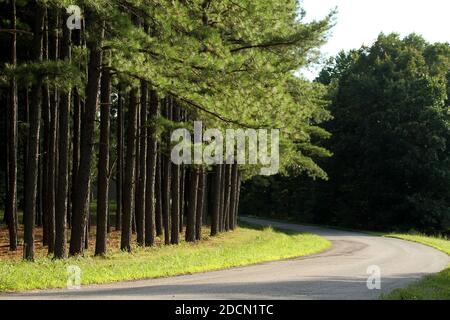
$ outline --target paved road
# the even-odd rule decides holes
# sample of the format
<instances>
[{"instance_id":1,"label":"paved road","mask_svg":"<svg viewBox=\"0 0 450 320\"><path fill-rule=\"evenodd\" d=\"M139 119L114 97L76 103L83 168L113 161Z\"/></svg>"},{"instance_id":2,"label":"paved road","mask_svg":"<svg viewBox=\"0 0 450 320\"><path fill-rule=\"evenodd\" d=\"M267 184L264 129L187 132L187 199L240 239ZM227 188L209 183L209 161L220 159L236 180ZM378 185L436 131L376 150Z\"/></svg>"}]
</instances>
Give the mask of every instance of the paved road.
<instances>
[{"instance_id":1,"label":"paved road","mask_svg":"<svg viewBox=\"0 0 450 320\"><path fill-rule=\"evenodd\" d=\"M438 272L447 266L450 262L449 256L435 249L419 244L396 239L377 237L360 233L283 223L251 218L242 218L243 221L321 235L332 241L333 245L331 249L323 253L306 257L282 261L266 263L250 266L183 276L84 287L80 290L52 290L0 296L0 299L375 299L382 293L386 293L395 288L403 287L427 274ZM367 268L374 265L379 267L381 272L381 290L368 290L366 281L368 277Z\"/></svg>"}]
</instances>

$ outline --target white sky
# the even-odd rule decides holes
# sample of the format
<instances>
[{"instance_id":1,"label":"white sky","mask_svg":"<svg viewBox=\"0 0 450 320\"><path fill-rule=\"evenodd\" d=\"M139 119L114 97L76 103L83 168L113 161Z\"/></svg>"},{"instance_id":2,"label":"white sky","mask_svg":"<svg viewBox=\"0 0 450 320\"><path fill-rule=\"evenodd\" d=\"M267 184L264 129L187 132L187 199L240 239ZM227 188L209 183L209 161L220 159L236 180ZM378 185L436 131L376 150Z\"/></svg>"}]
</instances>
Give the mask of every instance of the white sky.
<instances>
[{"instance_id":1,"label":"white sky","mask_svg":"<svg viewBox=\"0 0 450 320\"><path fill-rule=\"evenodd\" d=\"M332 29L329 41L322 49L324 56L333 56L343 49L347 50L360 47L364 44L368 45L372 44L380 32L388 33L393 32L399 33L403 36L414 32L420 34L429 42L450 42L450 0L331 0L302 0L302 6L306 11L305 21L324 18L334 7L338 9L336 26ZM319 70L312 70L302 72L310 79L314 79Z\"/></svg>"}]
</instances>

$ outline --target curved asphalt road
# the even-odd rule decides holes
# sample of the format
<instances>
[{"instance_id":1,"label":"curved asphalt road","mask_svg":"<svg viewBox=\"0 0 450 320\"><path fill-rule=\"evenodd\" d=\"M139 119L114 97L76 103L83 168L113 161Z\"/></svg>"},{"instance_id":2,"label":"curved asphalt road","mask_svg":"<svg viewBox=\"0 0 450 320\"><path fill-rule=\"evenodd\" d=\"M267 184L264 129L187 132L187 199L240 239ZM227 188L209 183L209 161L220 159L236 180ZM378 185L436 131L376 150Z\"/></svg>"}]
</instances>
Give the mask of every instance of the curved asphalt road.
<instances>
[{"instance_id":1,"label":"curved asphalt road","mask_svg":"<svg viewBox=\"0 0 450 320\"><path fill-rule=\"evenodd\" d=\"M218 271L166 278L135 281L84 287L80 290L59 290L39 291L16 294L0 295L0 299L375 299L382 293L387 293L396 288L403 287L425 275L441 271L450 263L450 257L444 253L423 245L396 239L377 237L361 233L283 223L251 218L241 218L241 220L260 225L270 225L279 228L318 234L332 241L332 248L320 254L294 259L267 263ZM366 282L368 277L367 268L374 265L379 267L381 272L381 290L368 290Z\"/></svg>"}]
</instances>

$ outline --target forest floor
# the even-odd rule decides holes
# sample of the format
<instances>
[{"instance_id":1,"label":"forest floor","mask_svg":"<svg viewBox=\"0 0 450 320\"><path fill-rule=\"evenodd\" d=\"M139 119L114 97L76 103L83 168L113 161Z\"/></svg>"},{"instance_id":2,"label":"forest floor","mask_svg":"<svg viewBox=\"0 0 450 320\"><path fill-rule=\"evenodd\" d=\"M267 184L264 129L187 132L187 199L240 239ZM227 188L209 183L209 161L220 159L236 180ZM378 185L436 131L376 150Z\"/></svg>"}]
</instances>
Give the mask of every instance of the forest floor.
<instances>
[{"instance_id":1,"label":"forest floor","mask_svg":"<svg viewBox=\"0 0 450 320\"><path fill-rule=\"evenodd\" d=\"M450 300L450 264L446 269L439 273L427 276L405 288L395 290L388 295L382 297L385 299L394 300ZM430 246L442 251L450 255L450 239L431 237L422 235L402 234L388 234L384 236L416 242L429 246Z\"/></svg>"},{"instance_id":2,"label":"forest floor","mask_svg":"<svg viewBox=\"0 0 450 320\"><path fill-rule=\"evenodd\" d=\"M120 233L115 231L111 232L108 237L108 253L106 257L93 257L93 251L95 243L95 231L92 227L90 234L89 247L84 257L72 258L56 262L47 256L47 249L42 246L42 230L38 228L36 232L36 262L22 262L22 246L14 253L8 251L8 235L5 225L0 225L0 292L21 291L36 289L64 288L68 285L68 266L78 266L81 270L81 285L110 283L120 281L163 277L222 269L296 257L317 253L327 249L332 245L329 241L319 236L295 232L277 231L270 228L259 228L247 226L241 226L235 231L221 234L216 237L209 237L209 229L205 228L203 234L203 240L195 243L187 243L183 240L180 245L163 246L159 241L155 247L149 248L134 247L131 254L122 252L118 249L120 242Z\"/></svg>"}]
</instances>

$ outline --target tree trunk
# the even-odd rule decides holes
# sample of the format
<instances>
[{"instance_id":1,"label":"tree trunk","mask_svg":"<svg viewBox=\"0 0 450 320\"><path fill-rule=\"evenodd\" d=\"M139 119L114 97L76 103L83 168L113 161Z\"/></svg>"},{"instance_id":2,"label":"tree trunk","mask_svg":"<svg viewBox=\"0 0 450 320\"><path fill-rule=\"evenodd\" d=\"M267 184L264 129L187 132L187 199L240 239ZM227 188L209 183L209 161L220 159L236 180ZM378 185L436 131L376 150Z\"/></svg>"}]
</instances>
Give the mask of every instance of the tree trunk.
<instances>
[{"instance_id":1,"label":"tree trunk","mask_svg":"<svg viewBox=\"0 0 450 320\"><path fill-rule=\"evenodd\" d=\"M179 244L179 233L180 201L180 166L175 164L171 163L172 169L171 192L172 196L171 219L171 244ZM172 120L176 122L179 121L180 115L180 110L174 99L170 99L170 103L172 104L173 119ZM170 153L170 150L167 151Z\"/></svg>"},{"instance_id":2,"label":"tree trunk","mask_svg":"<svg viewBox=\"0 0 450 320\"><path fill-rule=\"evenodd\" d=\"M186 170L184 165L181 165L180 168L180 205L179 224L179 232L182 233L183 231L184 218L185 202L185 174Z\"/></svg>"},{"instance_id":3,"label":"tree trunk","mask_svg":"<svg viewBox=\"0 0 450 320\"><path fill-rule=\"evenodd\" d=\"M118 105L118 114L117 133L118 149L117 158L118 156L116 175L117 190L116 209L116 222L115 220L116 227L116 231L121 229L122 218L123 208L123 189L124 155L123 130L124 132L123 98L119 90Z\"/></svg>"},{"instance_id":4,"label":"tree trunk","mask_svg":"<svg viewBox=\"0 0 450 320\"><path fill-rule=\"evenodd\" d=\"M204 207L205 183L206 178L205 173L203 168L199 168L199 177L197 199L196 213L195 232L195 236L196 240L201 240L202 236L202 224Z\"/></svg>"},{"instance_id":5,"label":"tree trunk","mask_svg":"<svg viewBox=\"0 0 450 320\"><path fill-rule=\"evenodd\" d=\"M86 208L85 217L86 217L85 224L85 228L82 243L84 243L84 248L86 251L89 247L90 224L90 216L91 190L91 178L89 178L88 185L88 195L85 207Z\"/></svg>"},{"instance_id":6,"label":"tree trunk","mask_svg":"<svg viewBox=\"0 0 450 320\"><path fill-rule=\"evenodd\" d=\"M73 203L75 196L73 190L74 190L79 166L80 150L80 131L82 110L84 109L83 101L82 101L78 91L80 89L76 87L73 91L74 99L73 124L73 135L72 158L72 167L71 188L70 199L69 203ZM75 44L80 46L82 42L81 35L81 30L75 30ZM71 210L68 210L68 215L67 219L69 227L73 226L72 225L72 217Z\"/></svg>"},{"instance_id":7,"label":"tree trunk","mask_svg":"<svg viewBox=\"0 0 450 320\"><path fill-rule=\"evenodd\" d=\"M48 149L47 194L45 197L45 202L48 234L47 238L48 244L48 253L52 255L54 251L55 239L55 189L56 191L55 181L57 177L56 172L56 150L57 128L57 114L58 110L57 106L58 96L58 92L56 88L50 91L49 100L50 104L50 120ZM59 42L58 35L58 24L59 18L57 13L54 15L50 15L47 11L47 15L49 30L49 60L57 61L58 57Z\"/></svg>"},{"instance_id":8,"label":"tree trunk","mask_svg":"<svg viewBox=\"0 0 450 320\"><path fill-rule=\"evenodd\" d=\"M110 72L107 68L102 71L101 82L101 104L100 108L101 112L100 127L99 155L98 164L98 174L97 213L97 221L96 240L95 255L106 255L107 237L107 227L108 223L109 201L109 147L110 125L111 92L111 77Z\"/></svg>"},{"instance_id":9,"label":"tree trunk","mask_svg":"<svg viewBox=\"0 0 450 320\"><path fill-rule=\"evenodd\" d=\"M226 164L225 167L225 188L224 192L225 196L224 203L224 227L225 231L229 231L230 227L229 226L230 221L229 214L231 210L230 208L231 196L231 191L232 185L231 187L232 179L232 165L230 164Z\"/></svg>"},{"instance_id":10,"label":"tree trunk","mask_svg":"<svg viewBox=\"0 0 450 320\"><path fill-rule=\"evenodd\" d=\"M195 224L196 220L197 200L199 180L199 170L196 168L192 168L191 172L189 190L189 195L188 212L186 222L186 227L185 240L189 242L195 241L196 235L196 229Z\"/></svg>"},{"instance_id":11,"label":"tree trunk","mask_svg":"<svg viewBox=\"0 0 450 320\"><path fill-rule=\"evenodd\" d=\"M10 81L9 92L9 101L7 121L8 125L8 188L5 215L7 218L9 234L9 247L11 251L17 251L17 223L16 219L17 207L17 157L18 135L17 123L18 119L18 102L17 83L14 75ZM15 68L17 64L17 57L16 46L17 38L16 33L11 33L10 46L10 60L11 66ZM14 30L16 27L16 0L10 0L10 28Z\"/></svg>"},{"instance_id":12,"label":"tree trunk","mask_svg":"<svg viewBox=\"0 0 450 320\"><path fill-rule=\"evenodd\" d=\"M151 122L147 128L147 157L146 161L148 162L146 176L145 219L145 246L151 246L155 245L155 236L156 232L155 225L155 204L156 206L155 188L157 164L157 141L155 120L158 115L158 100L156 92L152 90L150 93L150 112L149 119Z\"/></svg>"},{"instance_id":13,"label":"tree trunk","mask_svg":"<svg viewBox=\"0 0 450 320\"><path fill-rule=\"evenodd\" d=\"M241 190L241 175L239 171L238 170L237 177L237 189L236 196L235 211L234 216L235 228L237 225L237 219L239 211L240 192Z\"/></svg>"},{"instance_id":14,"label":"tree trunk","mask_svg":"<svg viewBox=\"0 0 450 320\"><path fill-rule=\"evenodd\" d=\"M166 146L165 154L162 155L164 170L164 175L162 183L162 204L163 214L164 236L165 244L168 245L170 244L170 229L171 197L171 164L169 152L170 141L169 132L166 135L165 148ZM165 107L165 111L166 117L169 121L171 118L171 106L168 100L170 98L166 98L164 103Z\"/></svg>"},{"instance_id":15,"label":"tree trunk","mask_svg":"<svg viewBox=\"0 0 450 320\"><path fill-rule=\"evenodd\" d=\"M139 246L145 246L145 220L146 188L146 166L147 148L146 125L147 119L148 97L148 86L145 81L141 81L141 100L139 132L140 132L138 136L139 140L139 173L138 177L139 181L137 185L136 210L137 242Z\"/></svg>"},{"instance_id":16,"label":"tree trunk","mask_svg":"<svg viewBox=\"0 0 450 320\"><path fill-rule=\"evenodd\" d=\"M219 232L219 225L221 204L220 199L221 182L222 172L220 165L216 165L213 183L211 190L213 197L212 215L211 230L211 236L216 236Z\"/></svg>"},{"instance_id":17,"label":"tree trunk","mask_svg":"<svg viewBox=\"0 0 450 320\"><path fill-rule=\"evenodd\" d=\"M229 229L234 230L236 225L236 209L237 195L238 173L238 167L237 163L232 165L231 184L231 196L230 200L229 221Z\"/></svg>"},{"instance_id":18,"label":"tree trunk","mask_svg":"<svg viewBox=\"0 0 450 320\"><path fill-rule=\"evenodd\" d=\"M83 235L85 231L87 210L86 206L89 195L89 182L91 170L93 143L99 86L100 74L100 68L102 61L102 56L101 43L103 36L103 27L99 31L94 25L96 18L88 11L86 22L93 23L90 27L90 38L86 44L89 50L88 81L86 89L86 100L85 111L83 117L80 141L80 161L73 193L74 197L72 207L72 219L73 223L71 232L70 255L79 255L83 254Z\"/></svg>"},{"instance_id":19,"label":"tree trunk","mask_svg":"<svg viewBox=\"0 0 450 320\"><path fill-rule=\"evenodd\" d=\"M157 155L157 167L156 171L155 192L156 201L155 210L155 219L156 235L160 237L163 235L163 229L162 206L162 175L163 171L161 151L161 145L158 146L159 151Z\"/></svg>"},{"instance_id":20,"label":"tree trunk","mask_svg":"<svg viewBox=\"0 0 450 320\"><path fill-rule=\"evenodd\" d=\"M41 202L43 221L43 246L48 246L49 230L48 226L49 214L50 216L48 201L49 203L49 177L51 177L48 173L50 169L49 164L49 158L50 152L49 148L50 144L50 115L51 111L50 100L50 94L48 85L44 85L42 88L42 100L41 105L42 113L41 117L42 121L42 132L43 140L40 159L42 170L39 177L42 182L40 193L38 191L38 198L40 198ZM49 35L48 28L49 30L48 19L44 19L43 48L43 60L49 60Z\"/></svg>"},{"instance_id":21,"label":"tree trunk","mask_svg":"<svg viewBox=\"0 0 450 320\"><path fill-rule=\"evenodd\" d=\"M140 114L139 101L138 103L138 108L136 114L136 128L135 161L135 170L134 185L135 183L134 190L134 209L132 213L132 234L136 234L137 226L136 212L138 203L139 203L138 194L140 179L139 181L140 173L140 147L139 149L140 143Z\"/></svg>"},{"instance_id":22,"label":"tree trunk","mask_svg":"<svg viewBox=\"0 0 450 320\"><path fill-rule=\"evenodd\" d=\"M221 175L222 175L220 190L220 228L219 228L222 233L226 229L224 228L225 220L225 188L227 176L226 171L226 166L223 164L220 165L222 171Z\"/></svg>"},{"instance_id":23,"label":"tree trunk","mask_svg":"<svg viewBox=\"0 0 450 320\"><path fill-rule=\"evenodd\" d=\"M123 195L123 200L124 210L122 220L121 250L131 252L131 239L132 231L134 187L136 157L135 153L136 147L137 118L136 116L138 111L137 90L133 88L130 94L130 101L128 113L127 147L126 152L126 160Z\"/></svg>"},{"instance_id":24,"label":"tree trunk","mask_svg":"<svg viewBox=\"0 0 450 320\"><path fill-rule=\"evenodd\" d=\"M68 148L69 142L70 110L70 105L71 97L70 92L62 92L60 98L59 130L58 165L58 184L56 201L55 222L55 243L54 258L61 259L66 256L66 230L68 206L69 166L69 152ZM71 57L70 42L71 33L69 29L65 27L65 19L63 19L63 34L61 46L61 59L70 61ZM68 15L62 15L67 18Z\"/></svg>"},{"instance_id":25,"label":"tree trunk","mask_svg":"<svg viewBox=\"0 0 450 320\"><path fill-rule=\"evenodd\" d=\"M31 94L30 119L28 133L29 144L28 147L28 156L26 169L26 175L25 192L26 196L24 210L24 259L29 260L34 260L34 225L36 209L37 176L39 149L39 144L41 109L41 99L42 95L41 86L41 79L38 79L38 83L33 85ZM36 3L34 28L34 34L31 51L32 61L37 62L42 61L43 37L43 32L45 9Z\"/></svg>"}]
</instances>

